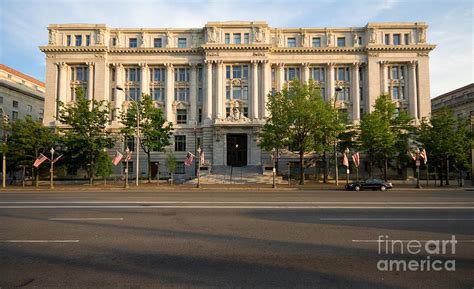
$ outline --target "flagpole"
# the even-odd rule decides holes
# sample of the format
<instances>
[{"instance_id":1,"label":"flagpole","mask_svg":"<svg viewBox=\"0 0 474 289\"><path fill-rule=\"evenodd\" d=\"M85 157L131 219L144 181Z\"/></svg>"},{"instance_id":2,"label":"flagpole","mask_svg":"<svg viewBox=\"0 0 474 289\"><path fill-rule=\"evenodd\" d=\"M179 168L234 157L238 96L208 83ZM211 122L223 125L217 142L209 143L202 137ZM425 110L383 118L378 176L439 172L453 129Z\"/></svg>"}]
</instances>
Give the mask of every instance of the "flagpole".
<instances>
[{"instance_id":1,"label":"flagpole","mask_svg":"<svg viewBox=\"0 0 474 289\"><path fill-rule=\"evenodd\" d=\"M129 188L128 179L128 173L129 169L128 164L129 160L128 162L128 156L126 160L125 176L125 188Z\"/></svg>"},{"instance_id":2,"label":"flagpole","mask_svg":"<svg viewBox=\"0 0 474 289\"><path fill-rule=\"evenodd\" d=\"M200 184L200 175L201 159L201 155L202 151L200 147L200 145L197 149L198 155L199 153L198 160L197 177L197 186L195 187L199 188L201 187Z\"/></svg>"}]
</instances>

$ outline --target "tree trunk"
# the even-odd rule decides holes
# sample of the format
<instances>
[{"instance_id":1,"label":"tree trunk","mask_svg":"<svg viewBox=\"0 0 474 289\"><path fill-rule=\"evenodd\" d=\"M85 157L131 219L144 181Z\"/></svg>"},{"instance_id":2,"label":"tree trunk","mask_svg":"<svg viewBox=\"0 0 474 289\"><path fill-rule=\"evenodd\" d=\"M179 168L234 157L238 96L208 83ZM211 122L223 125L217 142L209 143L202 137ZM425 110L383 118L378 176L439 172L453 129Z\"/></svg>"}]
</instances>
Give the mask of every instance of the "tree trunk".
<instances>
[{"instance_id":1,"label":"tree trunk","mask_svg":"<svg viewBox=\"0 0 474 289\"><path fill-rule=\"evenodd\" d=\"M304 177L304 151L301 150L300 153L300 181L300 185L304 185L305 182Z\"/></svg>"},{"instance_id":2,"label":"tree trunk","mask_svg":"<svg viewBox=\"0 0 474 289\"><path fill-rule=\"evenodd\" d=\"M372 178L373 164L373 159L372 154L370 154L369 159L369 178Z\"/></svg>"},{"instance_id":3,"label":"tree trunk","mask_svg":"<svg viewBox=\"0 0 474 289\"><path fill-rule=\"evenodd\" d=\"M93 183L94 176L93 169L94 163L91 163L89 169L88 168L89 184L92 185Z\"/></svg>"},{"instance_id":4,"label":"tree trunk","mask_svg":"<svg viewBox=\"0 0 474 289\"><path fill-rule=\"evenodd\" d=\"M146 152L147 156L148 164L148 183L151 183L151 158L150 151Z\"/></svg>"},{"instance_id":5,"label":"tree trunk","mask_svg":"<svg viewBox=\"0 0 474 289\"><path fill-rule=\"evenodd\" d=\"M439 175L440 187L444 186L443 185L444 178L443 173L443 159L441 159L440 166Z\"/></svg>"},{"instance_id":6,"label":"tree trunk","mask_svg":"<svg viewBox=\"0 0 474 289\"><path fill-rule=\"evenodd\" d=\"M446 179L445 183L446 185L450 185L449 180L449 156L447 156L446 159Z\"/></svg>"},{"instance_id":7,"label":"tree trunk","mask_svg":"<svg viewBox=\"0 0 474 289\"><path fill-rule=\"evenodd\" d=\"M327 153L325 150L323 153L324 172L323 175L323 183L327 183L328 179L328 170L329 170L328 168Z\"/></svg>"},{"instance_id":8,"label":"tree trunk","mask_svg":"<svg viewBox=\"0 0 474 289\"><path fill-rule=\"evenodd\" d=\"M388 162L388 158L385 154L384 156L384 179L385 181L389 180L387 178Z\"/></svg>"}]
</instances>

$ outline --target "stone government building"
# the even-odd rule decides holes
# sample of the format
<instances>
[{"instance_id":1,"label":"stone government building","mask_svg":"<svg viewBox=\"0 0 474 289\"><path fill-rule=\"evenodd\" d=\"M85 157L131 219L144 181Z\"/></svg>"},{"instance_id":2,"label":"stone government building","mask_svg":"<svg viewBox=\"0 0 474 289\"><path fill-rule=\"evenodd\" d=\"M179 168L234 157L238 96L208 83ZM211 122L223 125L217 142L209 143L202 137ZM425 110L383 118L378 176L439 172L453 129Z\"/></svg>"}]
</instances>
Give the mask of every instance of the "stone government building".
<instances>
[{"instance_id":1,"label":"stone government building","mask_svg":"<svg viewBox=\"0 0 474 289\"><path fill-rule=\"evenodd\" d=\"M137 100L142 93L148 93L164 111L168 121L174 123L173 145L169 148L176 152L179 174L193 175L193 168L185 168L182 162L187 151L195 151L195 145L201 145L207 160L214 166L262 166L269 162L269 154L258 147L258 134L268 114L265 105L269 92L281 89L286 82L296 78L306 81L311 78L320 85L323 97L329 100L335 98L335 87L340 86L344 89L336 96L339 109L347 111L352 122L357 123L363 114L372 110L376 99L380 94L389 93L399 108L406 110L417 120L430 114L429 53L436 46L427 43L427 26L424 22L408 23L369 23L364 27L334 28L271 28L264 22L227 21L223 22L208 22L204 28L177 29L145 28L110 28L102 24L50 24L48 45L39 47L46 56L46 94L44 124L56 127L57 99L69 104L75 100L74 88L83 87L89 99L107 100L118 110L110 115L110 127L118 130L120 112L128 107L131 99ZM160 162L160 171L164 171L164 153L153 153L152 162ZM142 161L142 175L147 171L146 161ZM193 134L196 125L197 144ZM124 145L118 143L117 148L122 149Z\"/></svg>"}]
</instances>

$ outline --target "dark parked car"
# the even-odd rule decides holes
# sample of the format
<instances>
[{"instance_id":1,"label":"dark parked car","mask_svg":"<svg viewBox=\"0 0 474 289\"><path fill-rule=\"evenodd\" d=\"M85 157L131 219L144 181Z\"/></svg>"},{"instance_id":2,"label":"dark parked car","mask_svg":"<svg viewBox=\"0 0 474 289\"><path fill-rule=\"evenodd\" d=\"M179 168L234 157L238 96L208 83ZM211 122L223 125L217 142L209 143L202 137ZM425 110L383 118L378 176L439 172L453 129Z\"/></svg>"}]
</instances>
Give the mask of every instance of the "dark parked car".
<instances>
[{"instance_id":1,"label":"dark parked car","mask_svg":"<svg viewBox=\"0 0 474 289\"><path fill-rule=\"evenodd\" d=\"M353 182L347 185L345 189L350 190L358 191L366 189L378 190L385 191L386 189L390 189L393 188L392 183L383 181L384 180L376 179L370 179L363 181L359 181Z\"/></svg>"}]
</instances>

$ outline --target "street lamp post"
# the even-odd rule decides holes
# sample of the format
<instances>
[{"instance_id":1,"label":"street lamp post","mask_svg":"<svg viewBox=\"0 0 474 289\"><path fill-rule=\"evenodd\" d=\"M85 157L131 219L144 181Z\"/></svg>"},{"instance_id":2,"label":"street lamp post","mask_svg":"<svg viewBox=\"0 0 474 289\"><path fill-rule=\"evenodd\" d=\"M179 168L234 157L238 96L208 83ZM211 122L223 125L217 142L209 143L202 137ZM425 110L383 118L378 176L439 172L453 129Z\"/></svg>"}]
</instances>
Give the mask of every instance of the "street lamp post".
<instances>
[{"instance_id":1,"label":"street lamp post","mask_svg":"<svg viewBox=\"0 0 474 289\"><path fill-rule=\"evenodd\" d=\"M416 188L422 188L420 184L420 150L417 146L416 151L416 165L417 179Z\"/></svg>"},{"instance_id":2,"label":"street lamp post","mask_svg":"<svg viewBox=\"0 0 474 289\"><path fill-rule=\"evenodd\" d=\"M195 151L195 156L197 156L198 149L197 140L197 121L195 121L194 124L193 132L194 134L194 141L195 147L194 153ZM196 177L197 177L198 171L200 167L198 167L198 162L195 162L194 172Z\"/></svg>"},{"instance_id":3,"label":"street lamp post","mask_svg":"<svg viewBox=\"0 0 474 289\"><path fill-rule=\"evenodd\" d=\"M197 149L197 151L198 155L196 156L198 159L196 163L198 164L197 173L197 184L196 188L200 188L201 187L200 184L200 176L201 160L201 155L202 151L200 145Z\"/></svg>"},{"instance_id":4,"label":"street lamp post","mask_svg":"<svg viewBox=\"0 0 474 289\"><path fill-rule=\"evenodd\" d=\"M7 128L9 120L9 118L7 114L6 115L2 106L1 110L3 118L3 146L4 146L2 150L3 151L2 162L2 188L5 188L6 186L6 150L8 134L7 133Z\"/></svg>"},{"instance_id":5,"label":"street lamp post","mask_svg":"<svg viewBox=\"0 0 474 289\"><path fill-rule=\"evenodd\" d=\"M347 162L346 173L346 187L349 183L349 175L350 171L349 166L349 161ZM349 154L350 151L347 147L344 152L345 152L346 156L345 156L346 158Z\"/></svg>"},{"instance_id":6,"label":"street lamp post","mask_svg":"<svg viewBox=\"0 0 474 289\"><path fill-rule=\"evenodd\" d=\"M51 155L50 164L50 189L54 189L54 181L53 177L54 171L54 152L55 152L54 148L51 148L50 151Z\"/></svg>"},{"instance_id":7,"label":"street lamp post","mask_svg":"<svg viewBox=\"0 0 474 289\"><path fill-rule=\"evenodd\" d=\"M337 137L335 131L334 134L334 148L335 168L335 181L337 187L339 184L338 164L337 155ZM337 103L338 93L343 90L341 86L337 86L335 89L334 106L334 110L336 118L335 117L336 125L338 118Z\"/></svg>"},{"instance_id":8,"label":"street lamp post","mask_svg":"<svg viewBox=\"0 0 474 289\"><path fill-rule=\"evenodd\" d=\"M273 179L272 180L272 188L276 188L276 183L275 176L276 174L275 161L278 156L277 157L277 153L274 147L272 150L272 165L273 163L272 175Z\"/></svg>"}]
</instances>

